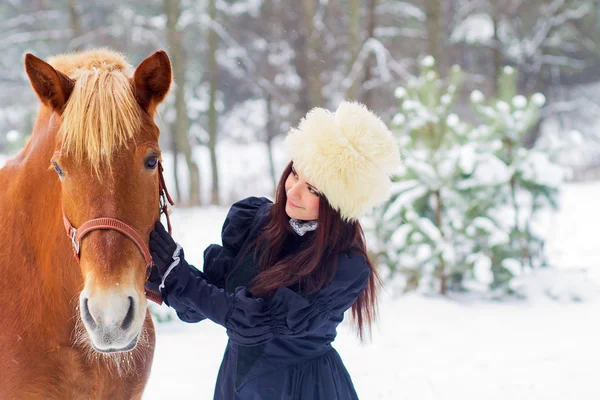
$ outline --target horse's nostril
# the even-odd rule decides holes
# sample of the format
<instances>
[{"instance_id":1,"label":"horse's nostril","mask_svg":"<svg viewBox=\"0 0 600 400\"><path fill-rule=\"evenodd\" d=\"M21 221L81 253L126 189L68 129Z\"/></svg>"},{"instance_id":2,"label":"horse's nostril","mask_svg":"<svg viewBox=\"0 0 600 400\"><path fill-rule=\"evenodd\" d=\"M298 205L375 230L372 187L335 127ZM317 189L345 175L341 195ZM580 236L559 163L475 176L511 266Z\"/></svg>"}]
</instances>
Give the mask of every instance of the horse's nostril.
<instances>
[{"instance_id":1,"label":"horse's nostril","mask_svg":"<svg viewBox=\"0 0 600 400\"><path fill-rule=\"evenodd\" d=\"M129 303L129 307L126 315L121 326L123 330L128 330L134 318L134 301L132 297L128 296Z\"/></svg>"},{"instance_id":2,"label":"horse's nostril","mask_svg":"<svg viewBox=\"0 0 600 400\"><path fill-rule=\"evenodd\" d=\"M91 329L95 329L97 328L97 324L90 312L89 309L88 303L88 299L86 297L83 302L82 309L82 318L88 325Z\"/></svg>"}]
</instances>

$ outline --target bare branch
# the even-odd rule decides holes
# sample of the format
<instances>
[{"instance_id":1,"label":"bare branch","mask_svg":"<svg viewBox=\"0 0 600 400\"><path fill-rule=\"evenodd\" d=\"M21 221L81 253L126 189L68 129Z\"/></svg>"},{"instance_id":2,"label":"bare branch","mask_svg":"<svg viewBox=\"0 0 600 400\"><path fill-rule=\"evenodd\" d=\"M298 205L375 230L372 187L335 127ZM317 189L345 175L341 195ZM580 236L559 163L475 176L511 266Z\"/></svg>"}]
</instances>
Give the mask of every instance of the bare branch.
<instances>
[{"instance_id":1,"label":"bare branch","mask_svg":"<svg viewBox=\"0 0 600 400\"><path fill-rule=\"evenodd\" d=\"M410 73L398 62L394 59L388 49L378 40L374 38L369 38L363 45L357 56L355 61L350 70L349 74L342 82L342 92L346 92L354 83L359 78L359 74L363 71L364 64L370 54L375 54L377 62L378 69L383 80L387 82L391 80L391 75L390 70L394 72L406 81L412 77Z\"/></svg>"},{"instance_id":2,"label":"bare branch","mask_svg":"<svg viewBox=\"0 0 600 400\"><path fill-rule=\"evenodd\" d=\"M564 6L566 0L555 0L553 3L543 8L544 12L539 19L534 30L536 33L533 38L529 41L525 47L526 55L531 56L536 53L553 30L555 28L562 25L570 20L582 18L590 9L590 3L581 4L577 9L568 9L561 13L557 14L558 10Z\"/></svg>"},{"instance_id":3,"label":"bare branch","mask_svg":"<svg viewBox=\"0 0 600 400\"><path fill-rule=\"evenodd\" d=\"M417 20L422 22L426 21L426 17L425 12L413 4L406 2L399 1L389 2L390 3L381 4L376 7L376 14L390 14L398 16L409 17L415 18Z\"/></svg>"},{"instance_id":4,"label":"bare branch","mask_svg":"<svg viewBox=\"0 0 600 400\"><path fill-rule=\"evenodd\" d=\"M560 56L545 54L540 57L541 61L545 64L566 67L577 68L582 69L586 67L586 63L583 61L575 59L570 57L564 56Z\"/></svg>"},{"instance_id":5,"label":"bare branch","mask_svg":"<svg viewBox=\"0 0 600 400\"><path fill-rule=\"evenodd\" d=\"M375 36L381 38L392 38L396 37L415 38L423 39L426 38L426 33L423 29L405 28L401 28L393 26L389 26L385 27L384 26L380 26L375 28Z\"/></svg>"},{"instance_id":6,"label":"bare branch","mask_svg":"<svg viewBox=\"0 0 600 400\"><path fill-rule=\"evenodd\" d=\"M191 15L187 14L185 22L181 22L184 18L180 18L180 28L182 29L191 23L193 19L214 30L221 39L228 45L237 49L244 65L248 71L240 71L243 73L237 75L253 86L264 92L268 93L280 100L286 100L285 96L269 81L259 74L256 65L249 55L245 47L241 46L227 31L223 25L211 19L207 14ZM248 76L249 71L252 76Z\"/></svg>"},{"instance_id":7,"label":"bare branch","mask_svg":"<svg viewBox=\"0 0 600 400\"><path fill-rule=\"evenodd\" d=\"M477 10L481 9L486 2L488 1L484 0L473 0L469 1L466 1L462 3L457 11L455 12L454 17L453 25L457 25L470 15L472 13Z\"/></svg>"},{"instance_id":8,"label":"bare branch","mask_svg":"<svg viewBox=\"0 0 600 400\"><path fill-rule=\"evenodd\" d=\"M577 100L567 101L553 102L542 108L540 112L542 119L555 115L569 113L574 112L580 110L588 106L588 100L584 101L581 99L575 99Z\"/></svg>"}]
</instances>

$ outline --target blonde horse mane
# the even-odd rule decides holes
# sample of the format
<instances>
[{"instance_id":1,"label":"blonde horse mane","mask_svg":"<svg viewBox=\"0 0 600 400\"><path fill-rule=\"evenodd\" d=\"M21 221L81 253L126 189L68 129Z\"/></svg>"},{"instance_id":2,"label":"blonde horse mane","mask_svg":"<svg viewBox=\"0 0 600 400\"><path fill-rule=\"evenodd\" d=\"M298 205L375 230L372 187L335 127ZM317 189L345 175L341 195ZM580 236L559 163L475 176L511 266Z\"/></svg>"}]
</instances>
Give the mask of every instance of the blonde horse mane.
<instances>
[{"instance_id":1,"label":"blonde horse mane","mask_svg":"<svg viewBox=\"0 0 600 400\"><path fill-rule=\"evenodd\" d=\"M62 143L61 151L65 154L72 156L80 163L86 158L97 173L101 165L111 160L115 151L126 144L140 127L141 123L140 109L134 95L128 74L130 66L121 54L102 49L93 51L57 56L50 60L50 65L75 80L75 85L63 112L62 117L63 121L57 137Z\"/></svg>"}]
</instances>

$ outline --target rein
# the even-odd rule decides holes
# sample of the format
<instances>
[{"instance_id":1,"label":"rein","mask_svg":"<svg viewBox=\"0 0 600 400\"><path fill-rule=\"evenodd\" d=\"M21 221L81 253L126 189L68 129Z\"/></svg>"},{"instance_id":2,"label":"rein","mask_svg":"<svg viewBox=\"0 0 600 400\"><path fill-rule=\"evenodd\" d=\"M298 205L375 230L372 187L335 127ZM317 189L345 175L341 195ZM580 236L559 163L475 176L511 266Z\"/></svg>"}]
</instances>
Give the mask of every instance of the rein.
<instances>
[{"instance_id":1,"label":"rein","mask_svg":"<svg viewBox=\"0 0 600 400\"><path fill-rule=\"evenodd\" d=\"M82 239L89 233L96 230L115 230L122 234L133 242L140 252L144 259L146 267L146 281L154 264L147 243L142 238L136 230L125 223L117 219L104 217L89 220L84 223L77 229L73 226L63 212L63 220L66 232L71 241L76 260L80 263L80 247ZM165 215L167 222L169 234L173 233L170 219L168 205L175 205L167 189L164 178L162 165L159 161L158 165L159 177L159 207L160 213ZM148 299L158 304L162 304L162 297L159 293L146 289L146 295Z\"/></svg>"}]
</instances>

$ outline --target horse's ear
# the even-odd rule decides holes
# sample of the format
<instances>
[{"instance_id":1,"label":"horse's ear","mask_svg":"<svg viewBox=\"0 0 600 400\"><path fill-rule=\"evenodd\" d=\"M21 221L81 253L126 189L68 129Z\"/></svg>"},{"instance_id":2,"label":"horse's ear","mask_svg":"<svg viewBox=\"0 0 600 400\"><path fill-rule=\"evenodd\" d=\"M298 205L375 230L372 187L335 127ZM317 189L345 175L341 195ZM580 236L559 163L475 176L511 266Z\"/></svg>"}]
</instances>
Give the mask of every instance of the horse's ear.
<instances>
[{"instance_id":1,"label":"horse's ear","mask_svg":"<svg viewBox=\"0 0 600 400\"><path fill-rule=\"evenodd\" d=\"M65 105L73 89L75 82L67 76L59 71L55 70L51 65L29 53L25 55L25 68L32 86L42 103L51 108L58 113L62 113Z\"/></svg>"},{"instance_id":2,"label":"horse's ear","mask_svg":"<svg viewBox=\"0 0 600 400\"><path fill-rule=\"evenodd\" d=\"M165 51L159 50L144 60L136 69L133 78L133 84L137 99L141 107L153 114L156 106L162 102L168 93L171 84L172 76L171 62Z\"/></svg>"}]
</instances>

